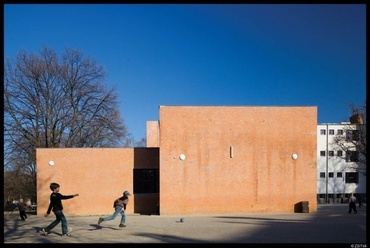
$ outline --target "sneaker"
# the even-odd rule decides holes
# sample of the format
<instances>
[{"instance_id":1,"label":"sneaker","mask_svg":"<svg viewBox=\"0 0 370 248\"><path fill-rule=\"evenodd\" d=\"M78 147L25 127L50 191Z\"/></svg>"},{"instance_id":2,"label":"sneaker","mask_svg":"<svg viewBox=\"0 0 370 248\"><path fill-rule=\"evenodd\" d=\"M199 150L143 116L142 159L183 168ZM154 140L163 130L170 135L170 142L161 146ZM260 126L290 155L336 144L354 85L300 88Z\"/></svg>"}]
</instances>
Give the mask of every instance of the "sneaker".
<instances>
[{"instance_id":1,"label":"sneaker","mask_svg":"<svg viewBox=\"0 0 370 248\"><path fill-rule=\"evenodd\" d=\"M98 225L100 225L100 224L103 220L104 219L100 217L98 221Z\"/></svg>"},{"instance_id":2,"label":"sneaker","mask_svg":"<svg viewBox=\"0 0 370 248\"><path fill-rule=\"evenodd\" d=\"M63 236L70 236L70 232L72 231L72 228L68 227L68 232L62 235Z\"/></svg>"},{"instance_id":3,"label":"sneaker","mask_svg":"<svg viewBox=\"0 0 370 248\"><path fill-rule=\"evenodd\" d=\"M126 227L126 225L122 224L120 224L119 227Z\"/></svg>"},{"instance_id":4,"label":"sneaker","mask_svg":"<svg viewBox=\"0 0 370 248\"><path fill-rule=\"evenodd\" d=\"M48 233L43 227L42 231L46 237L47 235L48 237Z\"/></svg>"}]
</instances>

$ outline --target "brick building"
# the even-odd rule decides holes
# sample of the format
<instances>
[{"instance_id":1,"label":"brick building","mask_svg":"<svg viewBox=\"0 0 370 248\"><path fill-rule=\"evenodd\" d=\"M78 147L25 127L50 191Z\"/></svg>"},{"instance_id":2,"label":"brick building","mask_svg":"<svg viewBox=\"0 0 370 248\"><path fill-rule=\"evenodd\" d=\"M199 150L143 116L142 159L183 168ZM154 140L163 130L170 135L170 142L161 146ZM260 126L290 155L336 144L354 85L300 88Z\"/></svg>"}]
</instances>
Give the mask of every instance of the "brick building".
<instances>
[{"instance_id":1,"label":"brick building","mask_svg":"<svg viewBox=\"0 0 370 248\"><path fill-rule=\"evenodd\" d=\"M309 212L315 212L317 208L316 196L317 192L317 107L261 107L239 106L159 106L159 121L147 121L147 148L37 148L37 191L38 215L46 212L50 193L49 184L57 181L60 185L62 194L80 193L80 197L64 201L65 213L69 215L102 215L113 214L113 200L121 195L124 190L128 190L132 195L126 213L172 215L280 212L294 212L296 205L302 201L309 202ZM49 161L53 161L54 165L50 166Z\"/></svg>"}]
</instances>

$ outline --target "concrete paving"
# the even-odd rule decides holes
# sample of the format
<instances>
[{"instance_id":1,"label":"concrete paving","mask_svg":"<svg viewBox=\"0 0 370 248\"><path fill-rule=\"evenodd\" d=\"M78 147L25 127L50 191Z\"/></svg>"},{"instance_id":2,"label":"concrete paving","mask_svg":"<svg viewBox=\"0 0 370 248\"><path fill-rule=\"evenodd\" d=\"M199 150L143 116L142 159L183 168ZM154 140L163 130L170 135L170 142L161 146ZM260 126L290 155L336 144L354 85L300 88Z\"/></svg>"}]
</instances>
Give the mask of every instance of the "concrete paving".
<instances>
[{"instance_id":1,"label":"concrete paving","mask_svg":"<svg viewBox=\"0 0 370 248\"><path fill-rule=\"evenodd\" d=\"M55 227L48 236L44 236L41 230L52 222L55 218L53 214L48 217L39 216L28 214L27 221L21 221L17 212L4 214L4 244L15 243L19 244L42 243L178 243L251 243L276 244L280 243L291 244L303 243L330 244L348 244L353 248L366 248L366 204L361 208L357 208L358 214L348 214L348 204L328 204L318 206L318 211L314 213L244 214L169 216L127 214L126 225L123 229L119 227L120 215L113 220L97 224L99 216L67 216L68 226L73 229L70 237L61 237L61 224ZM184 217L184 222L179 221Z\"/></svg>"}]
</instances>

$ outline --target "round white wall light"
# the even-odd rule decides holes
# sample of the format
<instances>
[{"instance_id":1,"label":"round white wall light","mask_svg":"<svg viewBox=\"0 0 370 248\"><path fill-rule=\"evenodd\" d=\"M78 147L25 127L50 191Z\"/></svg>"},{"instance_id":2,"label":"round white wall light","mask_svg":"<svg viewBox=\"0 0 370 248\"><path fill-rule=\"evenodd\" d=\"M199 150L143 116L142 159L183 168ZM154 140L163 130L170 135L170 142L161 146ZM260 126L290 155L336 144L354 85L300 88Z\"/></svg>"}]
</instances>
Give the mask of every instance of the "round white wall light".
<instances>
[{"instance_id":1,"label":"round white wall light","mask_svg":"<svg viewBox=\"0 0 370 248\"><path fill-rule=\"evenodd\" d=\"M292 157L292 159L296 160L298 157L298 155L297 154L293 154Z\"/></svg>"},{"instance_id":2,"label":"round white wall light","mask_svg":"<svg viewBox=\"0 0 370 248\"><path fill-rule=\"evenodd\" d=\"M49 165L52 166L54 165L54 161L50 160L52 161L49 161Z\"/></svg>"},{"instance_id":3,"label":"round white wall light","mask_svg":"<svg viewBox=\"0 0 370 248\"><path fill-rule=\"evenodd\" d=\"M185 156L186 155L182 154L179 156L180 160L185 160Z\"/></svg>"}]
</instances>

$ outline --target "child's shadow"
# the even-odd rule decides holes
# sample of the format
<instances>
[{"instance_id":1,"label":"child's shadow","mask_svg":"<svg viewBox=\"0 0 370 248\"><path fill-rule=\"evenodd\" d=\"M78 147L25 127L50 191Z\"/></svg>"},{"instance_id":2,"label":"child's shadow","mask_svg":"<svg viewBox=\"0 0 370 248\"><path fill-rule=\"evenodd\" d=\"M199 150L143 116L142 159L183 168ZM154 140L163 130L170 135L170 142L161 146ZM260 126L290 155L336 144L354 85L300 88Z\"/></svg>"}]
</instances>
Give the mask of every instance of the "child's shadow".
<instances>
[{"instance_id":1,"label":"child's shadow","mask_svg":"<svg viewBox=\"0 0 370 248\"><path fill-rule=\"evenodd\" d=\"M103 228L106 229L116 230L120 230L120 228L109 227L105 227L95 224L90 224L89 226L94 228L92 228L86 229L90 231L91 231L103 229ZM34 228L36 232L41 234L44 235L42 231L42 228L40 227L34 227ZM57 232L51 231L49 234L49 235L53 233L55 234L59 234Z\"/></svg>"},{"instance_id":2,"label":"child's shadow","mask_svg":"<svg viewBox=\"0 0 370 248\"><path fill-rule=\"evenodd\" d=\"M43 235L44 236L45 235L42 230L44 228L38 227L34 227L35 231L38 233ZM57 232L53 231L51 231L48 233L48 237L50 234L56 234L60 236L61 236L61 234Z\"/></svg>"},{"instance_id":3,"label":"child's shadow","mask_svg":"<svg viewBox=\"0 0 370 248\"><path fill-rule=\"evenodd\" d=\"M92 224L88 225L94 228L87 229L91 231L96 230L102 229L103 227L97 224Z\"/></svg>"},{"instance_id":4,"label":"child's shadow","mask_svg":"<svg viewBox=\"0 0 370 248\"><path fill-rule=\"evenodd\" d=\"M95 227L94 228L86 229L90 231L91 231L103 229L103 228L105 229L120 230L119 228L109 227L104 227L97 224L90 224L91 227Z\"/></svg>"}]
</instances>

